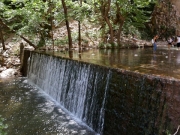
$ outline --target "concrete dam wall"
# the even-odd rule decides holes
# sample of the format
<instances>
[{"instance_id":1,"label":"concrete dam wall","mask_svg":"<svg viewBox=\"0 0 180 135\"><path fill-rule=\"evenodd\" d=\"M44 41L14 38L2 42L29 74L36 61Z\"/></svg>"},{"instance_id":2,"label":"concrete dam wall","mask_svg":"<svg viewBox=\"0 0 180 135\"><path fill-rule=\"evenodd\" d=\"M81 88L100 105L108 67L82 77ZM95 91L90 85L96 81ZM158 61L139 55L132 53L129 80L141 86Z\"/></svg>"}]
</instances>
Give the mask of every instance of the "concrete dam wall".
<instances>
[{"instance_id":1,"label":"concrete dam wall","mask_svg":"<svg viewBox=\"0 0 180 135\"><path fill-rule=\"evenodd\" d=\"M117 69L93 64L87 62L79 61L61 57L53 56L36 52L32 52L28 72L28 79L56 100L60 104L75 116L80 119L95 131L102 135L130 135L134 134L141 135L160 135L175 132L180 122L180 82L177 80L169 80L166 78L161 78L157 76L146 75L121 69Z\"/></svg>"}]
</instances>

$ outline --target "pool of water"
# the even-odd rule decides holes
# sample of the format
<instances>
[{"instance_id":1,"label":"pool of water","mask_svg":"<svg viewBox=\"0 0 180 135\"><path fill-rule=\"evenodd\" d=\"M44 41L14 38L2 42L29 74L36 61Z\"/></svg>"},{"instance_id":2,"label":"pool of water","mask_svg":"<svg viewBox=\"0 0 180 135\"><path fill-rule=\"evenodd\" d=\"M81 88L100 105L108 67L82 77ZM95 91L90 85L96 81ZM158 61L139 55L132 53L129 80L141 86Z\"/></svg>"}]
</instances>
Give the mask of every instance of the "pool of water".
<instances>
[{"instance_id":1,"label":"pool of water","mask_svg":"<svg viewBox=\"0 0 180 135\"><path fill-rule=\"evenodd\" d=\"M111 49L96 50L90 49L92 50L85 50L80 53L79 52L75 50L70 54L70 53L65 51L61 52L47 52L45 53L52 54L58 56L71 58L75 60L89 62L87 63L92 63L109 67L116 68L124 69L132 71L141 73L142 74L147 74L165 77L172 79L180 79L180 50L179 50L175 47L168 49L167 46L158 46L157 50L153 52L152 48L143 48L131 49L109 50Z\"/></svg>"},{"instance_id":2,"label":"pool of water","mask_svg":"<svg viewBox=\"0 0 180 135\"><path fill-rule=\"evenodd\" d=\"M26 78L20 78L16 79L6 79L0 80L0 135L57 135L95 135L96 133L94 132L80 121L74 117L60 106L53 99L47 95L42 91L28 84Z\"/></svg>"}]
</instances>

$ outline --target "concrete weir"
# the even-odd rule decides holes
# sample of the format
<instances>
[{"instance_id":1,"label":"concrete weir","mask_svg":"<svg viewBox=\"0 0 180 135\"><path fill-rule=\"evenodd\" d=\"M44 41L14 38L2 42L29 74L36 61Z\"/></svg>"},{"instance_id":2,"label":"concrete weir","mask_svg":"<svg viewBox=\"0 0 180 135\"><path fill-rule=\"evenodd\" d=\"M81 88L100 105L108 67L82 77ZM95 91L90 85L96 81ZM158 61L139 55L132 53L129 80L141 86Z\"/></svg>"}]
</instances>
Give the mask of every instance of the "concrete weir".
<instances>
[{"instance_id":1,"label":"concrete weir","mask_svg":"<svg viewBox=\"0 0 180 135\"><path fill-rule=\"evenodd\" d=\"M80 119L95 131L102 135L131 135L135 134L140 135L159 135L171 133L171 134L175 133L180 122L180 81L177 79L173 79L163 78L159 76L139 73L123 69L98 65L87 62L71 59L59 56L54 56L38 52L31 52L28 74L28 79L52 97L76 117Z\"/></svg>"}]
</instances>

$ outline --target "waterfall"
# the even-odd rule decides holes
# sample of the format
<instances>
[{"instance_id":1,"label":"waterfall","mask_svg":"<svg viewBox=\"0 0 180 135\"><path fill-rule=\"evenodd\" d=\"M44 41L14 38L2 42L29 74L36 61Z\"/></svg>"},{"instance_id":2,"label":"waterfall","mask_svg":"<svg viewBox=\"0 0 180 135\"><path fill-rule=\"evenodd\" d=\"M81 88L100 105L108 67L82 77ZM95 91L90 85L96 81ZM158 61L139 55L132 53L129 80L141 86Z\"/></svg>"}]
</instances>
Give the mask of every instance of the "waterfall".
<instances>
[{"instance_id":1,"label":"waterfall","mask_svg":"<svg viewBox=\"0 0 180 135\"><path fill-rule=\"evenodd\" d=\"M99 133L101 133L103 129L105 100L106 92L107 94L108 80L110 75L110 71L105 67L102 71L102 67L93 65L86 63L75 61L70 60L41 54L37 53L33 53L31 57L31 63L29 68L28 77L31 81L44 91L51 96L65 108L74 115L85 123L94 130Z\"/></svg>"},{"instance_id":2,"label":"waterfall","mask_svg":"<svg viewBox=\"0 0 180 135\"><path fill-rule=\"evenodd\" d=\"M179 110L176 109L180 107L180 92L179 90L180 84L179 80L163 78L158 76L151 75L147 75L122 69L109 68L81 61L55 56L34 52L32 52L31 57L28 74L28 79L33 83L43 90L53 98L61 105L78 118L98 133L102 135L107 135L111 134L116 135L123 134L155 134L153 135L163 134L164 131L173 132L180 121Z\"/></svg>"}]
</instances>

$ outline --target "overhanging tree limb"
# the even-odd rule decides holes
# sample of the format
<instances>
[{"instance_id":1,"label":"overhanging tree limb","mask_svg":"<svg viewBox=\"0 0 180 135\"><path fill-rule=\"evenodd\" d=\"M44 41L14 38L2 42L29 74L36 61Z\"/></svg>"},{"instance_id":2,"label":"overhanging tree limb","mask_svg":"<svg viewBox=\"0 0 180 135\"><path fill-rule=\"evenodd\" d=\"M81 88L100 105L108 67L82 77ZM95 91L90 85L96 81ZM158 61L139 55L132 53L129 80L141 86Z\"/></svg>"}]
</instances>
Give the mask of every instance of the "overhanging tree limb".
<instances>
[{"instance_id":1,"label":"overhanging tree limb","mask_svg":"<svg viewBox=\"0 0 180 135\"><path fill-rule=\"evenodd\" d=\"M23 36L17 33L16 32L16 31L10 29L8 25L5 24L2 20L1 18L0 20L0 24L7 28L8 29L12 32L19 36L31 46L35 48L36 50L37 46L33 44L33 43Z\"/></svg>"},{"instance_id":2,"label":"overhanging tree limb","mask_svg":"<svg viewBox=\"0 0 180 135\"><path fill-rule=\"evenodd\" d=\"M30 41L26 38L21 35L17 34L19 36L31 46L35 48L36 50L37 46L35 45Z\"/></svg>"}]
</instances>

